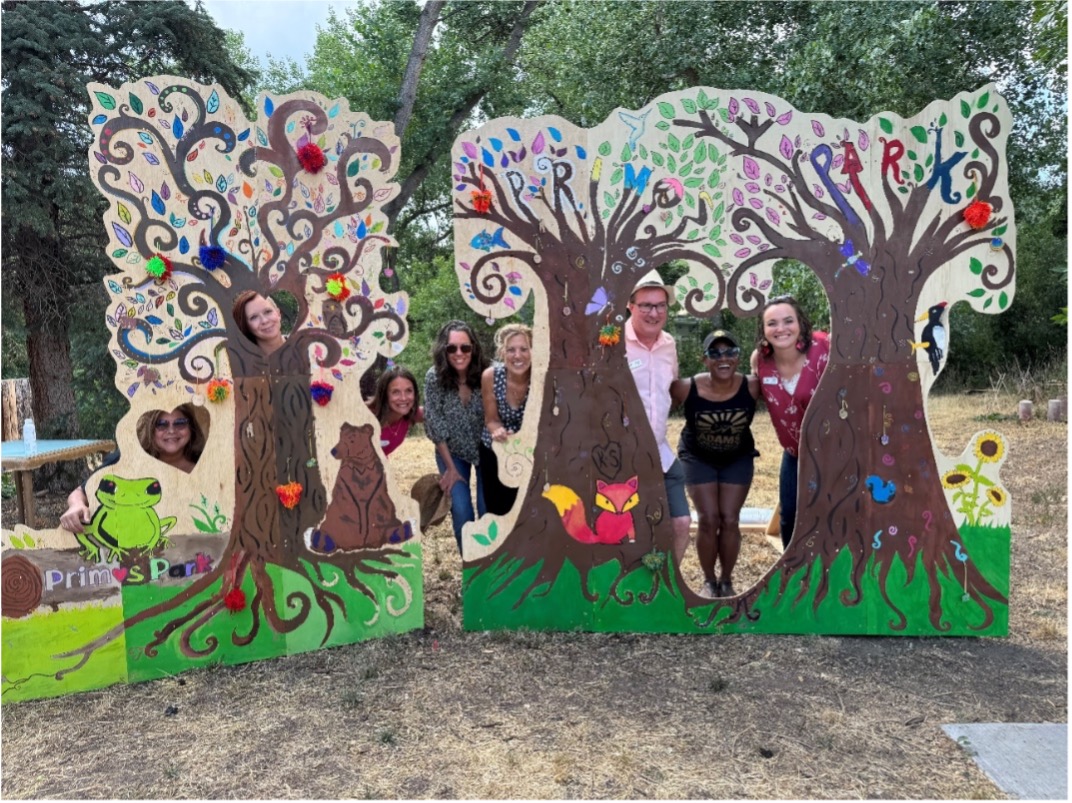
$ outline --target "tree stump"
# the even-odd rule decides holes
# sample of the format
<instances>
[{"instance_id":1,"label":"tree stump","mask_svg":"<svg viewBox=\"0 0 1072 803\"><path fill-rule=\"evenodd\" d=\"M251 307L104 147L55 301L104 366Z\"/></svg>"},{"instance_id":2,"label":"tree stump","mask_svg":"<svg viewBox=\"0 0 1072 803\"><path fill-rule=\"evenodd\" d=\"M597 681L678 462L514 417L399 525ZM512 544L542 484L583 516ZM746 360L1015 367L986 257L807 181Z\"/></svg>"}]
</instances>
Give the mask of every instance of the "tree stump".
<instances>
[{"instance_id":1,"label":"tree stump","mask_svg":"<svg viewBox=\"0 0 1072 803\"><path fill-rule=\"evenodd\" d=\"M1048 400L1047 420L1053 422L1066 420L1066 400L1062 398Z\"/></svg>"},{"instance_id":2,"label":"tree stump","mask_svg":"<svg viewBox=\"0 0 1072 803\"><path fill-rule=\"evenodd\" d=\"M1018 413L1020 421L1025 422L1030 421L1033 416L1033 402L1029 400L1021 400L1019 403Z\"/></svg>"}]
</instances>

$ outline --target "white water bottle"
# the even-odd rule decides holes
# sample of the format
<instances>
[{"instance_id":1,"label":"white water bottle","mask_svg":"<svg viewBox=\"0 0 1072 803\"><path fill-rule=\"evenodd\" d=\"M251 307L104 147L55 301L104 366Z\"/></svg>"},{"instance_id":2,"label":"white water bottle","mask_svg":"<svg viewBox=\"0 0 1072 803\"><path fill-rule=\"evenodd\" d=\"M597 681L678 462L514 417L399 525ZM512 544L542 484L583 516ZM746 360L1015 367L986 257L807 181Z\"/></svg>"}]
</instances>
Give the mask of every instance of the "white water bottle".
<instances>
[{"instance_id":1,"label":"white water bottle","mask_svg":"<svg viewBox=\"0 0 1072 803\"><path fill-rule=\"evenodd\" d=\"M27 455L35 455L37 452L37 438L35 425L32 418L28 418L24 420L23 433L23 441Z\"/></svg>"}]
</instances>

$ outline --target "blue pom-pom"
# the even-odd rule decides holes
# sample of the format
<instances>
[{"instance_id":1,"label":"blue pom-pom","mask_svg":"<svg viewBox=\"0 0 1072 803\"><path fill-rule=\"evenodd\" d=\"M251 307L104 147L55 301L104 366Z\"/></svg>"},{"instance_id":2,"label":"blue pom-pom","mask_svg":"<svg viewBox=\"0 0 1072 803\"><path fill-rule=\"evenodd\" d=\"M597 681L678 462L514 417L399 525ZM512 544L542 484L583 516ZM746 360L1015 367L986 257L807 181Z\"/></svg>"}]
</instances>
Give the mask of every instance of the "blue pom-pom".
<instances>
[{"instance_id":1,"label":"blue pom-pom","mask_svg":"<svg viewBox=\"0 0 1072 803\"><path fill-rule=\"evenodd\" d=\"M217 245L206 246L206 244L199 247L199 257L202 264L207 270L214 270L224 264L228 253L221 247Z\"/></svg>"}]
</instances>

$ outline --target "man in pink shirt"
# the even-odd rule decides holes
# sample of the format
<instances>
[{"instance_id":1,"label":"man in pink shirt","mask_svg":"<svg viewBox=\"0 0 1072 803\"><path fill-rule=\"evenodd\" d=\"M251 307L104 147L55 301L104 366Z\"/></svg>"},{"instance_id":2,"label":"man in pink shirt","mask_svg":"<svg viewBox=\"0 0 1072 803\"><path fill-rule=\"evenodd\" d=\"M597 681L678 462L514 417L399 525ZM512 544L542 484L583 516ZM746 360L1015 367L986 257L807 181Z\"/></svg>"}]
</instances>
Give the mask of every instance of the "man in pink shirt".
<instances>
[{"instance_id":1,"label":"man in pink shirt","mask_svg":"<svg viewBox=\"0 0 1072 803\"><path fill-rule=\"evenodd\" d=\"M670 388L672 381L678 377L678 362L675 339L664 331L673 297L672 288L665 286L657 272L653 271L642 278L634 289L628 305L630 316L624 327L627 360L659 449L674 536L673 550L676 563L680 567L690 540L689 535L691 520L685 489L684 471L667 439L667 423L671 405Z\"/></svg>"}]
</instances>

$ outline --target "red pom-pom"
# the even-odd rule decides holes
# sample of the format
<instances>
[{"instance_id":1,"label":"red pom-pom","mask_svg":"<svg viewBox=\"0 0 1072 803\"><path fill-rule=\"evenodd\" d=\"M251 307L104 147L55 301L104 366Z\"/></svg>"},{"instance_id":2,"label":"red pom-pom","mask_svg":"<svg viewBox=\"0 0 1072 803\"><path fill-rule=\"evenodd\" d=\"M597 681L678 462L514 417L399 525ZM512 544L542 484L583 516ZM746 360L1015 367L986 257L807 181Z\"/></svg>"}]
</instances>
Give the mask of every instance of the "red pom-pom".
<instances>
[{"instance_id":1,"label":"red pom-pom","mask_svg":"<svg viewBox=\"0 0 1072 803\"><path fill-rule=\"evenodd\" d=\"M973 202L964 210L963 215L968 225L975 229L981 229L986 226L991 216L993 208L991 204L977 200Z\"/></svg>"},{"instance_id":2,"label":"red pom-pom","mask_svg":"<svg viewBox=\"0 0 1072 803\"><path fill-rule=\"evenodd\" d=\"M318 173L326 165L327 161L322 149L314 143L309 142L303 145L298 149L297 153L298 159L304 170L311 173Z\"/></svg>"},{"instance_id":3,"label":"red pom-pom","mask_svg":"<svg viewBox=\"0 0 1072 803\"><path fill-rule=\"evenodd\" d=\"M483 214L489 213L492 201L492 193L487 190L475 190L471 193L474 210L478 213Z\"/></svg>"},{"instance_id":4,"label":"red pom-pom","mask_svg":"<svg viewBox=\"0 0 1072 803\"><path fill-rule=\"evenodd\" d=\"M348 282L344 274L337 272L328 276L325 285L326 290L331 297L340 302L348 298L351 294Z\"/></svg>"},{"instance_id":5,"label":"red pom-pom","mask_svg":"<svg viewBox=\"0 0 1072 803\"><path fill-rule=\"evenodd\" d=\"M246 605L246 597L243 591L239 588L234 588L225 594L223 602L226 608L232 612L236 612L244 609Z\"/></svg>"},{"instance_id":6,"label":"red pom-pom","mask_svg":"<svg viewBox=\"0 0 1072 803\"><path fill-rule=\"evenodd\" d=\"M325 382L317 381L312 383L310 389L312 398L318 405L323 406L327 405L331 399L333 390L333 386Z\"/></svg>"},{"instance_id":7,"label":"red pom-pom","mask_svg":"<svg viewBox=\"0 0 1072 803\"><path fill-rule=\"evenodd\" d=\"M284 485L277 486L275 490L280 501L287 509L292 509L299 504L303 489L302 485L297 482L291 482Z\"/></svg>"}]
</instances>

